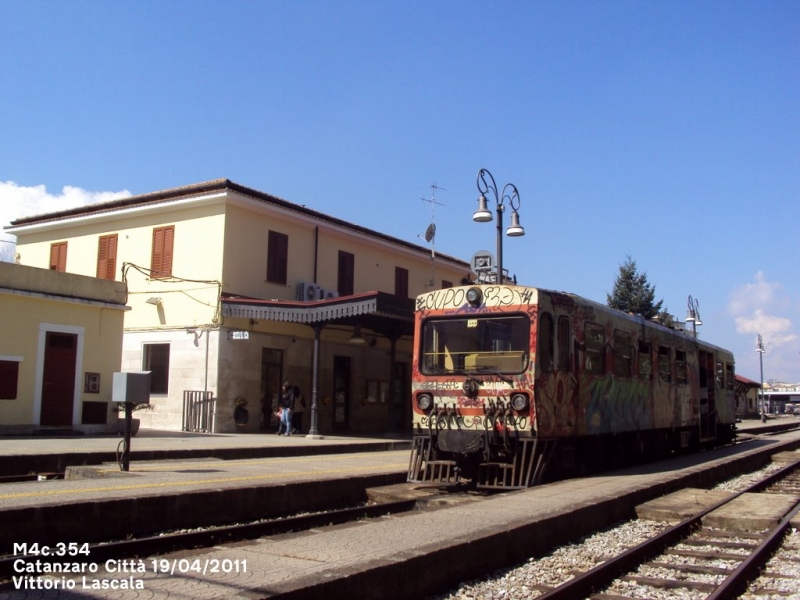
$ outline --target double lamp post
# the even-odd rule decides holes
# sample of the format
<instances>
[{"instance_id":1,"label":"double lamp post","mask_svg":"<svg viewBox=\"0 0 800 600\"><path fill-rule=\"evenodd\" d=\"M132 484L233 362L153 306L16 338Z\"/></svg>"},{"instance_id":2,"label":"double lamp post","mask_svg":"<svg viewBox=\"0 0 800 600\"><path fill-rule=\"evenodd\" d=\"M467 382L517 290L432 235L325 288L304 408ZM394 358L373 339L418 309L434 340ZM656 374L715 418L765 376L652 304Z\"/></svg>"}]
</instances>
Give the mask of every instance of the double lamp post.
<instances>
[{"instance_id":1,"label":"double lamp post","mask_svg":"<svg viewBox=\"0 0 800 600\"><path fill-rule=\"evenodd\" d=\"M473 215L473 220L477 222L489 222L493 220L493 216L487 205L487 195L491 192L495 201L495 211L497 216L496 263L496 276L495 283L502 284L504 279L503 274L503 259L502 244L503 214L507 201L512 210L511 223L505 234L513 238L523 236L525 232L519 221L520 196L516 186L510 183L506 184L500 192L491 173L485 169L480 169L477 178L477 185L480 196L478 200L478 209Z\"/></svg>"}]
</instances>

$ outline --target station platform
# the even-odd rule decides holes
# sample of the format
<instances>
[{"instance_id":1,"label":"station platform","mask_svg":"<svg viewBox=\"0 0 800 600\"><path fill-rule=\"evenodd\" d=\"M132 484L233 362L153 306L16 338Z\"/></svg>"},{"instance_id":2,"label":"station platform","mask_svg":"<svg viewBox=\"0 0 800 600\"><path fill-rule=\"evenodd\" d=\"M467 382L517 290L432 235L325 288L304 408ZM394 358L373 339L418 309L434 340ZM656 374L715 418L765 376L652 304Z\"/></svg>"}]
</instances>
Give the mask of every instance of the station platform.
<instances>
[{"instance_id":1,"label":"station platform","mask_svg":"<svg viewBox=\"0 0 800 600\"><path fill-rule=\"evenodd\" d=\"M420 511L320 530L276 536L230 546L198 549L135 562L135 568L103 565L89 579L100 584L125 579L142 589L111 590L82 587L43 594L39 589L0 589L0 600L59 597L169 598L175 596L198 598L419 598L432 588L441 589L505 565L521 561L601 527L632 516L638 504L689 485L703 489L724 478L732 460L753 469L763 465L775 451L795 451L800 445L800 431L760 437L761 421L747 428L750 442L588 478L563 481L474 501L461 502L432 511ZM202 458L180 459L156 463L132 461L130 474L113 475L114 465L108 466L109 477L3 485L0 489L0 520L12 526L3 530L4 542L33 542L38 530L47 540L84 543L94 530L104 530L132 516L122 529L139 520L156 526L162 514L195 513L206 518L237 506L261 508L295 506L357 485L388 485L404 479L409 456L407 449L346 453L352 439L326 441L339 450L333 455L278 456L234 461ZM324 441L299 437L279 438L272 433L270 448L314 447ZM168 437L159 440L136 437L141 446L180 443ZM253 441L216 440L226 447L248 447ZM228 565L223 571L206 569L210 565ZM366 444L382 440L356 440Z\"/></svg>"},{"instance_id":2,"label":"station platform","mask_svg":"<svg viewBox=\"0 0 800 600\"><path fill-rule=\"evenodd\" d=\"M272 432L253 434L210 434L142 429L131 440L130 462L176 459L215 458L226 460L330 454L411 449L411 438L409 434L341 435L325 435L320 439L312 439L303 434L279 436ZM55 433L51 435L23 436L0 436L0 476L21 475L31 473L63 473L68 466L89 465L118 462L121 436L109 435L67 435Z\"/></svg>"}]
</instances>

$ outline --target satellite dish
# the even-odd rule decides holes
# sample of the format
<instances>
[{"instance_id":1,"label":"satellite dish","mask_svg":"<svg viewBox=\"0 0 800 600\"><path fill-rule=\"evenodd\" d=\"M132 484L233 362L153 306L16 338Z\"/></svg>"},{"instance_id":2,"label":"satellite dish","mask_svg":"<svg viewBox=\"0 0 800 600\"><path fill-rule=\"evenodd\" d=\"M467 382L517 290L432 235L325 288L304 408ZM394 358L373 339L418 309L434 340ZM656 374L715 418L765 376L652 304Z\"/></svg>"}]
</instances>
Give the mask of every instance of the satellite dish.
<instances>
[{"instance_id":1,"label":"satellite dish","mask_svg":"<svg viewBox=\"0 0 800 600\"><path fill-rule=\"evenodd\" d=\"M426 241L430 243L434 238L436 230L435 224L431 223L426 230L424 237Z\"/></svg>"}]
</instances>

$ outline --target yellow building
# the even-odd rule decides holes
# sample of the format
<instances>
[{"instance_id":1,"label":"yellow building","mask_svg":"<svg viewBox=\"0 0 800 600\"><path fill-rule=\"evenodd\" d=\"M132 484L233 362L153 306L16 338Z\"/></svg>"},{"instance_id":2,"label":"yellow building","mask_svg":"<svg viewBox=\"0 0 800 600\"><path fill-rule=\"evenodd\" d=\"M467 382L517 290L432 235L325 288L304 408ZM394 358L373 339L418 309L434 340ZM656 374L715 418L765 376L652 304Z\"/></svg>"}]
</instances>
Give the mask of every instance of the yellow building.
<instances>
[{"instance_id":1,"label":"yellow building","mask_svg":"<svg viewBox=\"0 0 800 600\"><path fill-rule=\"evenodd\" d=\"M122 371L151 370L151 410L138 412L143 427L224 432L274 430L279 385L286 380L299 387L307 407L302 419L304 433L316 418L314 433L383 431L410 428L409 389L414 296L424 291L458 283L470 273L468 263L324 214L226 180L213 181L14 221L7 231L16 235L21 263L126 283L131 311L125 315ZM235 423L234 412L238 403L249 411L247 422Z\"/></svg>"},{"instance_id":2,"label":"yellow building","mask_svg":"<svg viewBox=\"0 0 800 600\"><path fill-rule=\"evenodd\" d=\"M49 428L101 432L116 430L116 404L111 402L112 374L120 368L126 293L122 283L4 262L0 262L0 401L0 433L28 433Z\"/></svg>"}]
</instances>

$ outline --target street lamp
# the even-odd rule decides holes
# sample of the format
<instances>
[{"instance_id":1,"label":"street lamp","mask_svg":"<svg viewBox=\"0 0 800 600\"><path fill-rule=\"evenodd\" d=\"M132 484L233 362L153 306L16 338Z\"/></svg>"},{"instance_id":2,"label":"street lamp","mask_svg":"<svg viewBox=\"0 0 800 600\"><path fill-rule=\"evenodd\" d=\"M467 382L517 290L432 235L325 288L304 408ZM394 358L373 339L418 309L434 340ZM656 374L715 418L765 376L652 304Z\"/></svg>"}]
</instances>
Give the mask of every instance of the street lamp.
<instances>
[{"instance_id":1,"label":"street lamp","mask_svg":"<svg viewBox=\"0 0 800 600\"><path fill-rule=\"evenodd\" d=\"M690 295L688 297L688 306L687 315L685 319L685 323L691 323L694 337L697 338L697 327L703 324L700 318L699 309L699 302Z\"/></svg>"},{"instance_id":2,"label":"street lamp","mask_svg":"<svg viewBox=\"0 0 800 600\"><path fill-rule=\"evenodd\" d=\"M511 219L511 224L506 231L506 235L513 237L523 236L525 232L519 221L520 196L516 187L510 183L506 184L500 193L493 177L487 169L480 169L477 178L477 186L481 195L478 200L478 209L473 215L473 220L477 222L490 222L493 218L492 212L488 209L486 195L490 190L493 194L496 203L497 223L497 238L496 242L497 262L497 274L495 283L501 284L503 280L502 229L502 216L505 209L505 201L507 200L512 210Z\"/></svg>"},{"instance_id":3,"label":"street lamp","mask_svg":"<svg viewBox=\"0 0 800 600\"><path fill-rule=\"evenodd\" d=\"M760 404L762 413L762 421L766 420L765 412L767 412L764 402L763 375L763 355L765 351L761 334L757 334L757 345L755 351L759 353L760 367L760 379L761 377L760 386L760 390L761 400Z\"/></svg>"}]
</instances>

